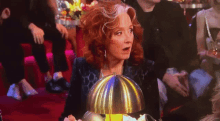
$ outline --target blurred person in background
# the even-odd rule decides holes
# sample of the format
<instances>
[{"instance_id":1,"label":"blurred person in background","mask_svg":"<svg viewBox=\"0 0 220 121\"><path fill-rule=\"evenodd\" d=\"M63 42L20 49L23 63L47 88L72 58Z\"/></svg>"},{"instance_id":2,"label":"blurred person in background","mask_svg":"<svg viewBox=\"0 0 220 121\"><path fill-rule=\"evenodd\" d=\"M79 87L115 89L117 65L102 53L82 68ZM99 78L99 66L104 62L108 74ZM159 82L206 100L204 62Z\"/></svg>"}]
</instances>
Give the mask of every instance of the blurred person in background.
<instances>
[{"instance_id":1,"label":"blurred person in background","mask_svg":"<svg viewBox=\"0 0 220 121\"><path fill-rule=\"evenodd\" d=\"M200 11L197 14L197 30L196 37L198 53L199 53L201 61L201 68L202 68L206 71L214 78L215 78L215 73L213 68L213 64L210 60L206 58L207 51L209 50L213 50L213 46L215 42L220 41L220 2L217 0L209 0L209 2L211 6L209 9Z\"/></svg>"},{"instance_id":2,"label":"blurred person in background","mask_svg":"<svg viewBox=\"0 0 220 121\"><path fill-rule=\"evenodd\" d=\"M41 72L45 73L45 81L47 81L46 90L53 93L59 93L69 89L70 84L64 79L62 75L62 71L66 71L68 68L64 51L65 51L66 42L65 37L67 39L68 33L65 27L60 24L56 24L55 19L55 12L54 8L51 3L47 0L8 0L6 1L1 1L11 10L11 14L9 18L3 21L2 26L3 31L3 35L2 42L4 46L5 56L8 58L3 58L3 60L6 64L5 68L7 77L12 78L17 77L11 75L19 75L22 81L27 81L24 78L24 56L23 51L21 45L23 43L30 43L32 46L32 52L40 68ZM53 43L53 48L52 48L54 59L55 72L52 77L49 71L49 65L47 61L45 49L44 44L44 39L49 40ZM20 80L8 79L13 80L8 92L7 95L14 98L19 99L21 98L16 98L20 97L19 88L17 84ZM18 63L16 59L20 60L19 64L20 68L15 68L14 64ZM12 72L13 68L16 69L15 73ZM18 97L13 96L15 93ZM30 89L33 90L33 88Z\"/></svg>"},{"instance_id":3,"label":"blurred person in background","mask_svg":"<svg viewBox=\"0 0 220 121\"><path fill-rule=\"evenodd\" d=\"M211 99L212 103L212 114L210 114L204 117L201 121L219 121L220 119L220 83L218 83L214 89L214 94Z\"/></svg>"},{"instance_id":4,"label":"blurred person in background","mask_svg":"<svg viewBox=\"0 0 220 121\"><path fill-rule=\"evenodd\" d=\"M15 99L20 100L21 100L22 97L20 96L19 85L19 84L21 85L23 90L27 96L33 95L37 94L36 90L34 90L32 86L24 79L24 72L23 59L21 55L16 55L16 54L13 49L9 48L8 47L4 45L3 37L4 33L3 34L4 28L5 27L2 27L5 21L11 17L11 12L10 5L6 2L8 1L0 0L0 14L1 12L0 21L0 61L2 64L5 70L7 79L11 85L7 94L7 96L12 97Z\"/></svg>"},{"instance_id":5,"label":"blurred person in background","mask_svg":"<svg viewBox=\"0 0 220 121\"><path fill-rule=\"evenodd\" d=\"M155 69L157 73L161 80L158 79L159 88L160 96L160 110L162 111L165 104L170 108L165 110L169 110L176 107L177 107L191 100L189 86L188 77L188 73L198 67L194 67L193 61L197 54L196 46L196 42L190 41L189 36L188 24L184 15L183 11L178 3L162 0L127 0L124 2L135 8L137 12L137 18L141 25L144 29L143 43L142 44L144 51L144 57L155 61ZM164 112L165 114L168 112Z\"/></svg>"}]
</instances>

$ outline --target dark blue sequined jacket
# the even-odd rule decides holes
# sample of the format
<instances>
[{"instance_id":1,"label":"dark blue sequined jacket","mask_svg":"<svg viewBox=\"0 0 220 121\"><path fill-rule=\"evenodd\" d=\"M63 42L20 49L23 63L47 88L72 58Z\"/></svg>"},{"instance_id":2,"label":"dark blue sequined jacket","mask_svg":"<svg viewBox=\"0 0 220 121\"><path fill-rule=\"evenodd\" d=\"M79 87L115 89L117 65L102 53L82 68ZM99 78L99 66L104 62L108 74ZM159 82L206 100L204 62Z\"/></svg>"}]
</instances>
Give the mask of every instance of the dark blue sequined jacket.
<instances>
[{"instance_id":1,"label":"dark blue sequined jacket","mask_svg":"<svg viewBox=\"0 0 220 121\"><path fill-rule=\"evenodd\" d=\"M71 89L70 87L68 98L67 98L64 110L60 118L60 121L63 121L64 117L66 117L71 114L77 118L75 119L80 119L86 111L86 100L89 90L95 82L99 80L100 74L100 69L96 69L86 62L85 58L76 58L74 61L72 73L71 84ZM138 66L132 66L129 62L127 59L124 64L123 73L123 75L128 77L134 80L140 87L141 88L144 95L145 101L145 109L142 111L132 115L136 118L140 114L146 113L152 115L155 119L159 119L159 94L157 81L154 70L154 62L152 61L147 61L142 64Z\"/></svg>"}]
</instances>

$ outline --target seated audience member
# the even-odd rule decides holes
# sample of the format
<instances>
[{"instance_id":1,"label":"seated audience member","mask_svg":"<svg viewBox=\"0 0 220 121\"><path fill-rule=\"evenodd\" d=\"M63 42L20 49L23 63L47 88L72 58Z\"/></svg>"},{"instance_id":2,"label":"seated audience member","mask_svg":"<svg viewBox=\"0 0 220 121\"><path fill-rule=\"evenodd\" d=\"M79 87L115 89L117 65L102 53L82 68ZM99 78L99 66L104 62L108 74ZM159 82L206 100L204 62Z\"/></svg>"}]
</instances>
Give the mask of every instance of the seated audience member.
<instances>
[{"instance_id":1,"label":"seated audience member","mask_svg":"<svg viewBox=\"0 0 220 121\"><path fill-rule=\"evenodd\" d=\"M190 94L189 86L188 81L187 74L195 69L191 64L193 60L197 54L196 47L196 42L190 41L189 36L188 29L188 25L186 19L180 6L178 3L162 0L127 0L124 2L135 8L137 12L137 18L141 25L144 29L143 44L142 44L144 51L144 57L155 61L155 69L162 81L158 80L160 96L160 110L162 111L165 104L172 108L177 107L185 103L190 100L189 94Z\"/></svg>"},{"instance_id":2,"label":"seated audience member","mask_svg":"<svg viewBox=\"0 0 220 121\"><path fill-rule=\"evenodd\" d=\"M10 18L11 14L11 11L8 5L3 2L3 0L0 0L0 22L0 61L5 69L6 74L8 81L13 85L11 85L7 94L7 96L12 97L18 100L21 100L20 91L19 93L19 88L18 84L20 84L22 86L23 90L27 96L37 94L37 93L33 88L24 78L24 68L22 64L23 63L23 59L21 55L17 56L15 51L14 53L11 48L6 48L8 47L3 44L3 33L4 29L3 29L2 25L6 20L6 19ZM14 55L15 53L15 57Z\"/></svg>"},{"instance_id":3,"label":"seated audience member","mask_svg":"<svg viewBox=\"0 0 220 121\"><path fill-rule=\"evenodd\" d=\"M208 88L206 88L201 96L194 100L190 101L186 103L182 106L180 108L178 107L174 110L168 114L162 117L163 121L197 121L201 119L201 117L203 117L212 112L212 105L210 100L212 96L213 90L216 84L216 81L211 81L208 86ZM202 76L201 74L200 76Z\"/></svg>"},{"instance_id":4,"label":"seated audience member","mask_svg":"<svg viewBox=\"0 0 220 121\"><path fill-rule=\"evenodd\" d=\"M215 78L213 66L213 63L208 59L206 59L206 55L208 50L212 50L213 49L213 45L215 41L220 40L220 2L217 0L210 0L210 2L211 8L206 10L199 11L197 14L197 32L196 36L197 46L198 52L202 61L201 66L204 70L208 72L214 78Z\"/></svg>"},{"instance_id":5,"label":"seated audience member","mask_svg":"<svg viewBox=\"0 0 220 121\"><path fill-rule=\"evenodd\" d=\"M215 88L215 94L213 96L211 100L212 102L212 110L213 114L208 115L200 121L219 121L220 119L220 83L218 83Z\"/></svg>"},{"instance_id":6,"label":"seated audience member","mask_svg":"<svg viewBox=\"0 0 220 121\"><path fill-rule=\"evenodd\" d=\"M20 43L30 43L32 46L32 52L40 68L41 72L45 73L48 81L46 85L47 91L54 93L59 93L65 90L69 90L70 84L64 79L62 75L62 71L66 71L68 68L66 60L65 52L65 47L66 43L65 38L68 34L66 28L61 25L55 23L55 17L53 9L47 0L9 0L5 1L3 0L4 4L5 4L10 8L11 12L11 16L6 20L2 23L3 35L3 40L4 48L6 58L2 58L5 63L3 66L5 67L7 78L13 78L8 80L13 80L11 83L14 83L10 87L7 95L13 97L11 93L15 94L15 90L19 90L18 89L17 83L13 81L19 82L18 80L14 80L15 75L20 75L18 76L24 81L24 57L22 48ZM55 72L52 77L49 71L49 65L47 61L44 44L44 39L49 40L53 43L53 48L52 48L54 60ZM16 68L16 73L12 73L12 71L15 67L14 64L18 63L16 59L19 59L19 67L21 68ZM18 96L20 92L16 92Z\"/></svg>"},{"instance_id":7,"label":"seated audience member","mask_svg":"<svg viewBox=\"0 0 220 121\"><path fill-rule=\"evenodd\" d=\"M215 69L213 69L213 65L212 62L207 59L206 56L208 50L212 49L212 45L214 41L219 39L220 37L220 24L216 21L219 21L220 19L217 18L219 11L220 4L219 2L214 0L210 0L211 8L206 10L199 11L196 16L196 35L197 47L200 57L202 61L201 65L202 69L198 69L198 70L193 72L195 77L197 76L199 80L202 83L194 82L193 86L201 88L196 92L201 92L202 89L203 93L204 94L198 94L202 96L197 97L197 99L187 103L179 109L178 109L174 111L170 114L163 118L163 120L167 120L170 121L174 120L183 121L195 121L199 120L204 116L211 113L212 111L211 105L212 105L210 100L212 96L213 90L213 89L216 85L216 80L217 80L214 74ZM209 121L209 115L205 120ZM219 65L215 67L219 68Z\"/></svg>"},{"instance_id":8,"label":"seated audience member","mask_svg":"<svg viewBox=\"0 0 220 121\"><path fill-rule=\"evenodd\" d=\"M71 81L71 85L65 106L64 111L60 117L60 121L67 120L67 117L72 118L80 119L86 111L86 102L87 96L91 87L102 77L115 73L121 75L127 76L136 82L141 88L145 98L145 109L139 112L131 115L136 118L140 116L139 114L150 114L154 118L158 120L160 118L159 105L159 94L158 89L157 78L154 69L154 62L149 60L143 60L143 50L141 45L142 39L142 29L136 18L136 14L134 9L120 2L103 2L99 1L99 3L90 9L90 11L81 18L81 25L84 37L85 45L85 52L83 58L76 58L74 62Z\"/></svg>"}]
</instances>

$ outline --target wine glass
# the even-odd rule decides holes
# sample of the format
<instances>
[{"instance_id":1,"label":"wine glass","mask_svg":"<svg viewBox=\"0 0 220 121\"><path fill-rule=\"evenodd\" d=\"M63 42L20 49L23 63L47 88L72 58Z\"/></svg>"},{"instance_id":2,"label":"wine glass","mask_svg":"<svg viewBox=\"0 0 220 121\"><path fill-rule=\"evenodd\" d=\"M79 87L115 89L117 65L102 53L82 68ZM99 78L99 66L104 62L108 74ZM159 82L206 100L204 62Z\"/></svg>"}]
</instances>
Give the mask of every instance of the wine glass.
<instances>
[{"instance_id":1,"label":"wine glass","mask_svg":"<svg viewBox=\"0 0 220 121\"><path fill-rule=\"evenodd\" d=\"M220 49L220 38L218 39L216 39L216 46L218 52Z\"/></svg>"},{"instance_id":2,"label":"wine glass","mask_svg":"<svg viewBox=\"0 0 220 121\"><path fill-rule=\"evenodd\" d=\"M220 39L216 39L212 44L212 47L213 55L217 55L219 53L220 47Z\"/></svg>"},{"instance_id":3,"label":"wine glass","mask_svg":"<svg viewBox=\"0 0 220 121\"><path fill-rule=\"evenodd\" d=\"M212 41L211 43L212 53L213 55L217 55L218 52L216 51L218 50L217 47L217 42L216 41Z\"/></svg>"}]
</instances>

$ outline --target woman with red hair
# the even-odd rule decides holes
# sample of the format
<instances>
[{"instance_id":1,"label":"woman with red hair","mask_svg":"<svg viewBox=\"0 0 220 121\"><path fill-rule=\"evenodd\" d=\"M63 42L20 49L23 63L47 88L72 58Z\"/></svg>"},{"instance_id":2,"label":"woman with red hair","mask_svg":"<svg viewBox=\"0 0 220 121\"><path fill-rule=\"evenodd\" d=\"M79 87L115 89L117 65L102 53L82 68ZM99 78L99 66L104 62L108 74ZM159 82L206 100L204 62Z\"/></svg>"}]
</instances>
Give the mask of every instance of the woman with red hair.
<instances>
[{"instance_id":1,"label":"woman with red hair","mask_svg":"<svg viewBox=\"0 0 220 121\"><path fill-rule=\"evenodd\" d=\"M140 115L138 114L149 114L156 119L160 119L159 112L159 97L158 86L154 69L154 62L149 60L143 60L143 50L141 45L142 39L142 29L136 18L136 14L133 8L122 3L112 2L103 2L99 1L99 3L90 9L90 11L81 18L81 25L83 33L83 37L85 44L84 58L76 58L74 62L71 81L71 85L65 107L63 112L60 118L60 121L63 121L65 117L70 117L74 116L75 119L80 119L86 111L86 99L90 89L93 85L96 82L102 77L115 73L119 75L123 75L128 77L135 81L141 88L145 98L145 109L138 113L133 115L135 117ZM67 118L64 120L68 120Z\"/></svg>"}]
</instances>

